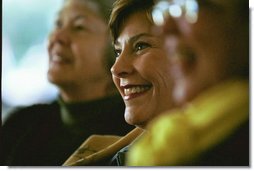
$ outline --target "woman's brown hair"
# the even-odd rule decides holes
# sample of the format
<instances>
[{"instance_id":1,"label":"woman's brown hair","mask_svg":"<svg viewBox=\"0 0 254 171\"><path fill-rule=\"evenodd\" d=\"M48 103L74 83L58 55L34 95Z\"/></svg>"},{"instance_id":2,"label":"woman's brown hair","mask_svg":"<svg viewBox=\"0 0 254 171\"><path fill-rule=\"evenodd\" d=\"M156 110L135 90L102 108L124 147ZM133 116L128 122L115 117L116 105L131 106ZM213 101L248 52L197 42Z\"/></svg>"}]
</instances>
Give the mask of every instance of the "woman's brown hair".
<instances>
[{"instance_id":1,"label":"woman's brown hair","mask_svg":"<svg viewBox=\"0 0 254 171\"><path fill-rule=\"evenodd\" d=\"M110 35L111 33L113 43L114 43L119 35L119 34L121 27L127 18L132 14L139 12L145 11L147 15L147 18L153 23L151 12L154 5L154 0L115 0L117 1L113 4L113 8L110 17L109 21Z\"/></svg>"}]
</instances>

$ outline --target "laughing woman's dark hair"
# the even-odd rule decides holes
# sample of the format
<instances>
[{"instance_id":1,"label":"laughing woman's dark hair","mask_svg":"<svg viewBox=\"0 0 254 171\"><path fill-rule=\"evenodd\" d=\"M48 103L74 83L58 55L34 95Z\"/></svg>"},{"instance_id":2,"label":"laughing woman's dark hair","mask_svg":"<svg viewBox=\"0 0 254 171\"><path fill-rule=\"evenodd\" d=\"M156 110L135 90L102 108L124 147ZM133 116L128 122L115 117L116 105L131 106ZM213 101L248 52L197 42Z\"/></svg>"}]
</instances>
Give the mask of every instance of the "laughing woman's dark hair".
<instances>
[{"instance_id":1,"label":"laughing woman's dark hair","mask_svg":"<svg viewBox=\"0 0 254 171\"><path fill-rule=\"evenodd\" d=\"M115 42L115 41L118 36L122 26L128 17L134 13L145 11L147 16L147 20L148 18L150 22L153 23L152 16L151 14L154 3L154 1L152 0L141 1L139 0L119 0L121 1L116 1L113 6L113 9L110 17L109 24L110 32L112 37L112 41Z\"/></svg>"}]
</instances>

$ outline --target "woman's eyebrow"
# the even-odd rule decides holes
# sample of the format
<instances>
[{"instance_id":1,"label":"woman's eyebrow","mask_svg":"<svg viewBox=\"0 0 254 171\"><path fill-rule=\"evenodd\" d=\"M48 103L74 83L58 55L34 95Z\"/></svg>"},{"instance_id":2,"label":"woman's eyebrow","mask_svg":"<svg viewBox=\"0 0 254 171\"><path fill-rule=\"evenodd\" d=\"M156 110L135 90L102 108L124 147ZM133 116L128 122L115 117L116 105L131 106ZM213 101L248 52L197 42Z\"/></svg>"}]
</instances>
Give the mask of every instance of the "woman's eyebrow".
<instances>
[{"instance_id":1,"label":"woman's eyebrow","mask_svg":"<svg viewBox=\"0 0 254 171\"><path fill-rule=\"evenodd\" d=\"M82 20L86 19L87 21L88 17L86 15L82 14L73 14L75 15L71 15L69 18L71 21ZM63 16L65 12L63 11L59 11L58 14L58 18L57 16L58 19L63 17Z\"/></svg>"},{"instance_id":2,"label":"woman's eyebrow","mask_svg":"<svg viewBox=\"0 0 254 171\"><path fill-rule=\"evenodd\" d=\"M73 20L74 21L87 19L87 17L83 15L78 15L74 17Z\"/></svg>"},{"instance_id":3,"label":"woman's eyebrow","mask_svg":"<svg viewBox=\"0 0 254 171\"><path fill-rule=\"evenodd\" d=\"M152 37L152 35L148 33L142 33L138 34L130 38L128 41L131 43L135 42L142 37Z\"/></svg>"},{"instance_id":4,"label":"woman's eyebrow","mask_svg":"<svg viewBox=\"0 0 254 171\"><path fill-rule=\"evenodd\" d=\"M153 37L153 35L148 33L141 33L136 35L135 35L128 39L127 42L130 43L134 43L135 42L142 37ZM117 39L114 44L114 46L119 46L120 44L120 43Z\"/></svg>"}]
</instances>

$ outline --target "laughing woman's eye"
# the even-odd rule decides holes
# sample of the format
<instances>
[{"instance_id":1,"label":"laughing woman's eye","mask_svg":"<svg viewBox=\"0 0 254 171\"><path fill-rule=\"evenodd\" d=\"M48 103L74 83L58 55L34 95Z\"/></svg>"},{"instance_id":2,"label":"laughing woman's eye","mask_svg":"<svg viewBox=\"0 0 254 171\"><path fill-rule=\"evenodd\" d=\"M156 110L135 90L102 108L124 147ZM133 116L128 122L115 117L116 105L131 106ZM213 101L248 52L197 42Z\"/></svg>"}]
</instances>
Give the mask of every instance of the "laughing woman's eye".
<instances>
[{"instance_id":1,"label":"laughing woman's eye","mask_svg":"<svg viewBox=\"0 0 254 171\"><path fill-rule=\"evenodd\" d=\"M62 23L60 19L57 19L55 22L55 28L58 29L62 27Z\"/></svg>"},{"instance_id":2,"label":"laughing woman's eye","mask_svg":"<svg viewBox=\"0 0 254 171\"><path fill-rule=\"evenodd\" d=\"M121 50L119 49L114 49L115 55L117 57L119 57L121 53Z\"/></svg>"},{"instance_id":3,"label":"laughing woman's eye","mask_svg":"<svg viewBox=\"0 0 254 171\"><path fill-rule=\"evenodd\" d=\"M134 46L136 52L140 51L149 47L151 47L151 45L147 43L143 42L139 42L135 44L135 48Z\"/></svg>"}]
</instances>

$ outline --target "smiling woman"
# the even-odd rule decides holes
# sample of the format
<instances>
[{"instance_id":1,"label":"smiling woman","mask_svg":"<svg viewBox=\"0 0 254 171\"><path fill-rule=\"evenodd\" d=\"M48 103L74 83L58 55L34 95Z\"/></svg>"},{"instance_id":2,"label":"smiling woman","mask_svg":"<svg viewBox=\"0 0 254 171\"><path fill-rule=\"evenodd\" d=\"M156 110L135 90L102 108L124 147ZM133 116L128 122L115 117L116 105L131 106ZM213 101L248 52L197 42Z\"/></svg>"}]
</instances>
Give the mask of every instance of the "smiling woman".
<instances>
[{"instance_id":1,"label":"smiling woman","mask_svg":"<svg viewBox=\"0 0 254 171\"><path fill-rule=\"evenodd\" d=\"M146 0L145 4L143 0L117 0L113 7L109 23L116 55L116 59L114 64L111 69L113 80L123 99L126 107L124 112L126 121L130 124L138 127L125 136L117 139L107 136L92 136L79 147L70 158L66 161L64 165L102 165L125 165L125 155L132 143L136 141L148 124L161 113L170 109L174 106L172 99L172 82L170 69L171 65L169 60L163 47L163 38L154 34L153 31L154 23L151 16L151 12L153 5L153 0ZM109 139L113 140L110 144L105 144Z\"/></svg>"},{"instance_id":2,"label":"smiling woman","mask_svg":"<svg viewBox=\"0 0 254 171\"><path fill-rule=\"evenodd\" d=\"M158 114L171 108L172 107L171 92L172 83L170 75L170 63L162 46L163 38L153 35L152 30L153 22L148 19L146 11L139 12L136 12L125 18L125 22L119 27L120 31L115 40L115 47L117 54L117 59L111 70L114 82L122 96L125 102L126 107L125 112L125 120L130 124L145 128L146 124Z\"/></svg>"},{"instance_id":3,"label":"smiling woman","mask_svg":"<svg viewBox=\"0 0 254 171\"><path fill-rule=\"evenodd\" d=\"M111 80L106 66L103 59L105 55L105 49L109 40L107 33L107 26L103 18L99 17L93 9L95 5L89 1L75 0L77 1L66 1L64 7L60 12L54 29L50 36L48 49L49 53L49 66L48 75L49 81L57 85L60 89L62 93L62 97L65 101L90 100L103 97L107 93L113 93L111 92L105 92L105 88L109 88Z\"/></svg>"},{"instance_id":4,"label":"smiling woman","mask_svg":"<svg viewBox=\"0 0 254 171\"><path fill-rule=\"evenodd\" d=\"M110 41L107 25L108 14L113 1L97 0L66 0L58 15L52 32L49 37L48 46L49 61L48 74L48 80L55 85L56 85L59 91L59 96L52 103L46 104L39 104L19 109L10 114L3 126L1 130L1 144L4 148L1 152L0 164L4 165L35 166L60 166L82 142L88 137L93 134L100 134L123 135L134 128L126 123L123 116L124 110L124 104L113 83L110 72L113 56L113 50Z\"/></svg>"}]
</instances>

